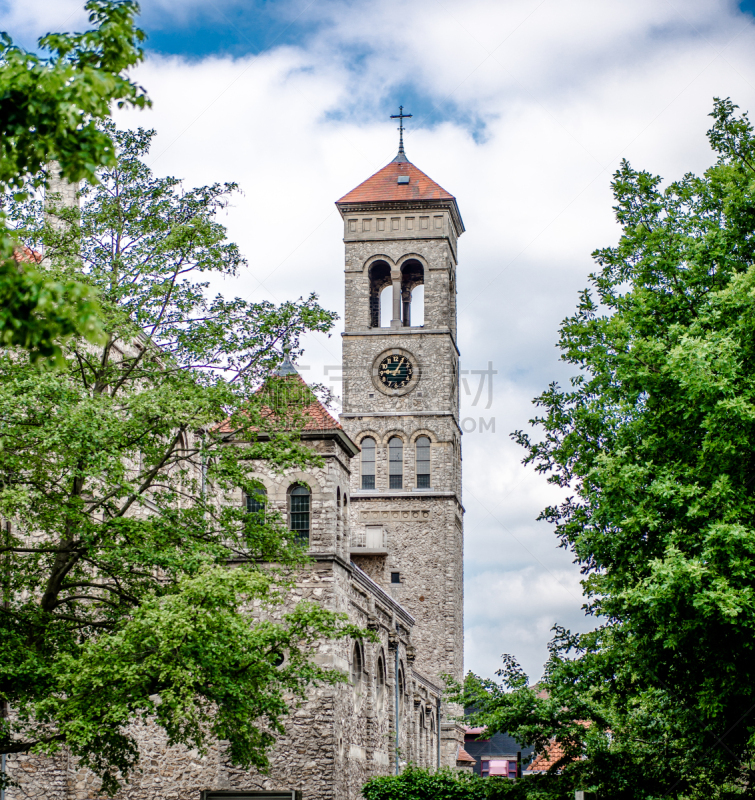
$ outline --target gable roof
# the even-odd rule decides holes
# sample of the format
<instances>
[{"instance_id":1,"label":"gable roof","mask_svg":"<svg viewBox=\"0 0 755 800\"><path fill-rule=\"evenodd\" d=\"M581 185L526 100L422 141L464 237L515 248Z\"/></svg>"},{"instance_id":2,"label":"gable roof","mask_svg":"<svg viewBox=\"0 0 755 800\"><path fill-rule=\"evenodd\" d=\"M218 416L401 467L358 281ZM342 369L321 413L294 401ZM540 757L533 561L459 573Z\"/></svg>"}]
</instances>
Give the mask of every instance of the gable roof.
<instances>
[{"instance_id":1,"label":"gable roof","mask_svg":"<svg viewBox=\"0 0 755 800\"><path fill-rule=\"evenodd\" d=\"M464 766L477 764L477 760L470 755L461 745L459 745L456 760L457 766L464 765Z\"/></svg>"},{"instance_id":2,"label":"gable roof","mask_svg":"<svg viewBox=\"0 0 755 800\"><path fill-rule=\"evenodd\" d=\"M301 410L301 415L307 419L302 429L303 431L342 430L342 426L335 419L327 410L314 394L310 392L312 398L312 402ZM286 379L305 387L309 390L309 387L299 373L294 371L294 373L285 373ZM272 409L268 415L273 416ZM264 412L263 415L267 416Z\"/></svg>"},{"instance_id":3,"label":"gable roof","mask_svg":"<svg viewBox=\"0 0 755 800\"><path fill-rule=\"evenodd\" d=\"M409 161L393 160L383 168L338 200L336 204L430 200L438 200L455 201L454 197ZM399 176L408 177L408 183L398 183Z\"/></svg>"},{"instance_id":4,"label":"gable roof","mask_svg":"<svg viewBox=\"0 0 755 800\"><path fill-rule=\"evenodd\" d=\"M562 744L552 739L544 752L536 756L526 769L527 772L546 772L564 757L565 753Z\"/></svg>"}]
</instances>

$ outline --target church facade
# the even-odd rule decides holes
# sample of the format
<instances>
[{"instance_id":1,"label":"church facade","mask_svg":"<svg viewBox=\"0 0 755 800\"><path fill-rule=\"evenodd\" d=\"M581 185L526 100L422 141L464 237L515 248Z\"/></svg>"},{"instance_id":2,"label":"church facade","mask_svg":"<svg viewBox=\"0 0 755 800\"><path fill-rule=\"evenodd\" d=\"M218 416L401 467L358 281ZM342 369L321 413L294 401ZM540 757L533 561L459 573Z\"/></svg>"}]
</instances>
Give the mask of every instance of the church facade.
<instances>
[{"instance_id":1,"label":"church facade","mask_svg":"<svg viewBox=\"0 0 755 800\"><path fill-rule=\"evenodd\" d=\"M463 521L456 328L457 241L464 229L455 198L408 161L401 145L395 160L336 202L345 228L345 329L343 335L343 406L338 422L316 401L308 408L302 438L322 456L322 467L276 475L261 463L257 474L269 507L280 512L297 535L308 540L312 563L302 571L290 602L308 598L347 615L352 622L376 632L377 642L323 642L316 659L349 675L348 683L314 689L302 705L291 710L286 732L272 753L269 774L232 768L220 742L204 757L181 747L168 747L160 731L146 724L139 729L140 769L117 797L132 800L219 800L257 791L301 792L305 800L356 800L365 781L375 775L393 774L409 762L425 767L456 766L464 736L456 708L443 703L444 676L463 677ZM83 800L97 796L97 781L63 755L52 759L28 756L9 759L9 770L21 788L8 790L7 799ZM417 319L416 299L420 285L424 291L424 319ZM301 380L288 358L280 373ZM239 493L238 503L255 502Z\"/></svg>"}]
</instances>

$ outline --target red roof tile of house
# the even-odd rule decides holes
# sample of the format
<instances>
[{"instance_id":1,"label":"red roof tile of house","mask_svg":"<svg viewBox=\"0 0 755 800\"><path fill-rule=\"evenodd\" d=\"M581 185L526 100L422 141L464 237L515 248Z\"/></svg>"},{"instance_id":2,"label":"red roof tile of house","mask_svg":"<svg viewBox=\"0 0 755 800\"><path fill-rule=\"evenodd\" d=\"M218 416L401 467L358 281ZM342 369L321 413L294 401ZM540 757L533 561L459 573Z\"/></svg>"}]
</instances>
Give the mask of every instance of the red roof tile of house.
<instances>
[{"instance_id":1,"label":"red roof tile of house","mask_svg":"<svg viewBox=\"0 0 755 800\"><path fill-rule=\"evenodd\" d=\"M464 748L460 746L457 755L456 761L457 765L462 764L468 765L477 763L475 759L469 754L468 754Z\"/></svg>"},{"instance_id":2,"label":"red roof tile of house","mask_svg":"<svg viewBox=\"0 0 755 800\"><path fill-rule=\"evenodd\" d=\"M556 741L552 741L549 745L545 753L539 754L526 768L526 772L545 772L564 757L564 750L562 745Z\"/></svg>"},{"instance_id":3,"label":"red roof tile of house","mask_svg":"<svg viewBox=\"0 0 755 800\"><path fill-rule=\"evenodd\" d=\"M13 257L16 262L39 263L41 262L43 257L42 254L27 247L26 245L21 248L14 250Z\"/></svg>"},{"instance_id":4,"label":"red roof tile of house","mask_svg":"<svg viewBox=\"0 0 755 800\"><path fill-rule=\"evenodd\" d=\"M296 412L294 424L296 428L305 431L343 430L341 425L331 415L311 391L301 376L296 371L285 374L285 380L295 382L306 389L312 400L309 404ZM277 412L268 407L263 407L260 411L261 416L274 420ZM218 426L218 431L227 432L231 430L230 423L226 421ZM260 391L265 391L265 386Z\"/></svg>"},{"instance_id":5,"label":"red roof tile of house","mask_svg":"<svg viewBox=\"0 0 755 800\"><path fill-rule=\"evenodd\" d=\"M402 201L433 200L454 200L455 198L410 162L394 160L337 201L336 204ZM398 176L408 176L410 182L398 184Z\"/></svg>"},{"instance_id":6,"label":"red roof tile of house","mask_svg":"<svg viewBox=\"0 0 755 800\"><path fill-rule=\"evenodd\" d=\"M560 760L564 758L565 752L562 744L552 739L545 752L539 755L531 762L527 768L527 772L545 772ZM578 721L576 723L584 727L589 727L590 723L586 721Z\"/></svg>"},{"instance_id":7,"label":"red roof tile of house","mask_svg":"<svg viewBox=\"0 0 755 800\"><path fill-rule=\"evenodd\" d=\"M302 414L307 420L303 427L303 431L343 429L342 427L330 414L318 399L312 394L313 400L307 407L303 409ZM306 383L302 377L297 373L295 378L288 377L287 380L296 380L302 385L308 388Z\"/></svg>"}]
</instances>

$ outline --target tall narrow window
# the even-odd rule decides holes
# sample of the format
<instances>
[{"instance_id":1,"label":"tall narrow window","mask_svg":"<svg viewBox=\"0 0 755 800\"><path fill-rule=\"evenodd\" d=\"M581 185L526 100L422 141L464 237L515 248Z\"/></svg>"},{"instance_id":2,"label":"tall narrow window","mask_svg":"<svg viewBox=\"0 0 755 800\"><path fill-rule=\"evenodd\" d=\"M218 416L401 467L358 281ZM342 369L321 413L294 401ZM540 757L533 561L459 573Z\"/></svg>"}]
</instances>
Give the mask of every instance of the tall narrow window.
<instances>
[{"instance_id":1,"label":"tall narrow window","mask_svg":"<svg viewBox=\"0 0 755 800\"><path fill-rule=\"evenodd\" d=\"M376 444L374 438L368 437L361 441L361 455L362 489L375 489L375 462Z\"/></svg>"},{"instance_id":2,"label":"tall narrow window","mask_svg":"<svg viewBox=\"0 0 755 800\"><path fill-rule=\"evenodd\" d=\"M385 666L382 654L378 659L377 663L375 681L375 708L378 713L383 713L385 706L386 685Z\"/></svg>"},{"instance_id":3,"label":"tall narrow window","mask_svg":"<svg viewBox=\"0 0 755 800\"><path fill-rule=\"evenodd\" d=\"M266 489L262 486L254 486L251 493L246 493L245 498L246 509L248 513L257 515L261 518L264 518L267 496Z\"/></svg>"},{"instance_id":4,"label":"tall narrow window","mask_svg":"<svg viewBox=\"0 0 755 800\"><path fill-rule=\"evenodd\" d=\"M389 442L389 489L399 489L403 488L403 441L398 437L393 437Z\"/></svg>"},{"instance_id":5,"label":"tall narrow window","mask_svg":"<svg viewBox=\"0 0 755 800\"><path fill-rule=\"evenodd\" d=\"M352 684L355 688L355 693L357 696L361 694L363 674L363 658L361 648L358 642L354 644L351 668L351 680Z\"/></svg>"},{"instance_id":6,"label":"tall narrow window","mask_svg":"<svg viewBox=\"0 0 755 800\"><path fill-rule=\"evenodd\" d=\"M425 436L421 436L416 441L416 470L417 488L430 488L431 484L430 479L430 439Z\"/></svg>"},{"instance_id":7,"label":"tall narrow window","mask_svg":"<svg viewBox=\"0 0 755 800\"><path fill-rule=\"evenodd\" d=\"M290 503L289 526L291 530L295 535L295 540L301 545L306 545L309 543L310 531L310 493L307 487L300 485L296 485L290 492Z\"/></svg>"}]
</instances>

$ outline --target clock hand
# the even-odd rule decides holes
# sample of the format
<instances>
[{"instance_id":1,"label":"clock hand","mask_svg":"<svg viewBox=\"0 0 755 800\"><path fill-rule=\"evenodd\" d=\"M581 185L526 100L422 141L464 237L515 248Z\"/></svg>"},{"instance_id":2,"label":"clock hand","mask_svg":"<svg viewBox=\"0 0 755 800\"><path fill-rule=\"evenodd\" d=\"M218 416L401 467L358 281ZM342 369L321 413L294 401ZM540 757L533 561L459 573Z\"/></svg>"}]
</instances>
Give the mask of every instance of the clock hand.
<instances>
[{"instance_id":1,"label":"clock hand","mask_svg":"<svg viewBox=\"0 0 755 800\"><path fill-rule=\"evenodd\" d=\"M396 368L391 374L395 377L398 373L398 372L405 360L404 356L399 363Z\"/></svg>"}]
</instances>

